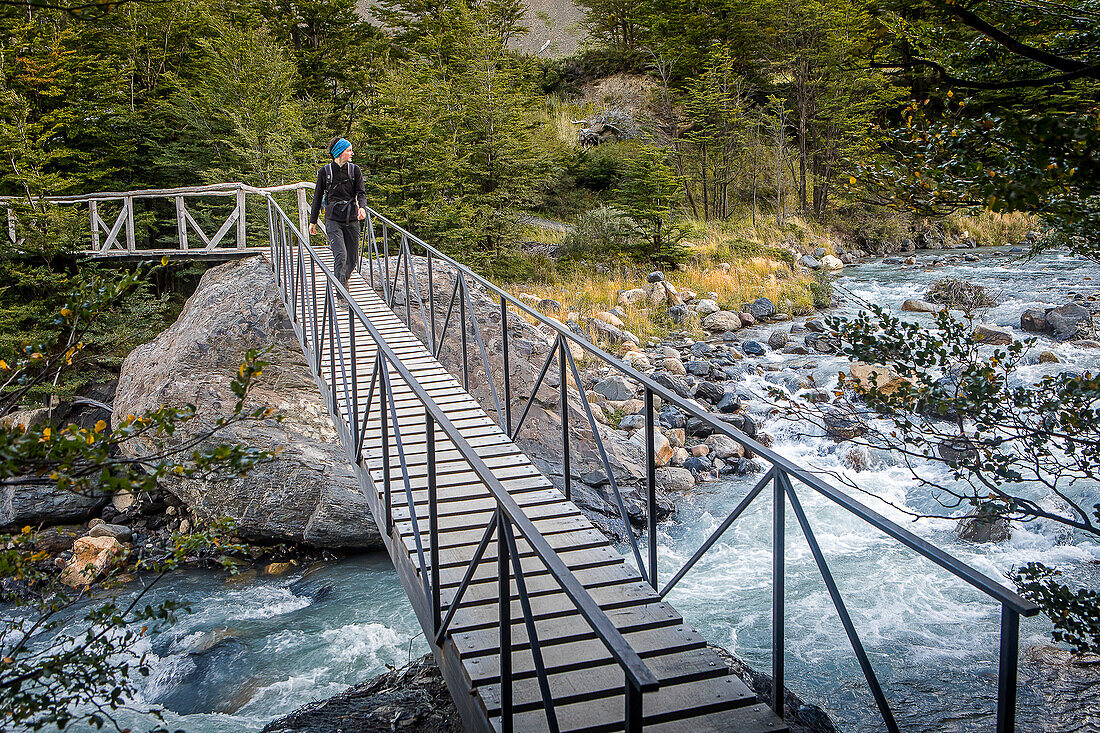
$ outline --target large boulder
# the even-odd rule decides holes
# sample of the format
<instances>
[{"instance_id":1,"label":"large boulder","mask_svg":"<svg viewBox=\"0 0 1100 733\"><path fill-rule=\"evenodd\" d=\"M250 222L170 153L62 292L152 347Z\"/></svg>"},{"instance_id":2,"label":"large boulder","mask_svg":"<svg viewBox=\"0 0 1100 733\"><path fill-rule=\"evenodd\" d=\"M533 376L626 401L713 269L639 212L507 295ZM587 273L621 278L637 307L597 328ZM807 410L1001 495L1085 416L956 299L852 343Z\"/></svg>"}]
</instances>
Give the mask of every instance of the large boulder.
<instances>
[{"instance_id":1,"label":"large boulder","mask_svg":"<svg viewBox=\"0 0 1100 733\"><path fill-rule=\"evenodd\" d=\"M43 479L20 484L5 484L0 487L0 532L12 532L29 525L51 525L74 522L83 522L100 511L111 498L107 493L86 495L58 488L53 480Z\"/></svg>"},{"instance_id":2,"label":"large boulder","mask_svg":"<svg viewBox=\"0 0 1100 733\"><path fill-rule=\"evenodd\" d=\"M1092 324L1092 315L1088 309L1076 303L1071 303L1064 306L1047 311L1045 315L1048 323L1056 338L1063 340L1070 340L1088 337L1090 328Z\"/></svg>"},{"instance_id":3,"label":"large boulder","mask_svg":"<svg viewBox=\"0 0 1100 733\"><path fill-rule=\"evenodd\" d=\"M978 325L974 330L973 335L974 340L980 343L990 345L1008 345L1014 342L1014 338L1010 330L982 325Z\"/></svg>"},{"instance_id":4,"label":"large boulder","mask_svg":"<svg viewBox=\"0 0 1100 733\"><path fill-rule=\"evenodd\" d=\"M167 483L167 488L185 503L196 518L207 521L224 516L234 520L240 536L259 541L292 542L326 548L380 548L380 536L359 485L289 321L269 265L258 257L217 266L207 272L175 323L153 341L135 349L124 361L114 404L113 421L163 405L195 404L202 419L182 425L170 438L171 444L183 444L219 418L229 415L236 401L230 386L247 349L268 349L263 358L269 362L250 396L250 404L275 407L284 418L238 423L216 436L217 442L237 442L278 453L273 459L258 466L244 476L206 480L176 479ZM152 446L126 444L126 450L136 453Z\"/></svg>"},{"instance_id":5,"label":"large boulder","mask_svg":"<svg viewBox=\"0 0 1100 733\"><path fill-rule=\"evenodd\" d=\"M880 364L872 364L861 362L854 362L849 367L850 372L860 389L865 390L877 387L878 392L886 397L908 386L913 386L912 380L900 375L894 368Z\"/></svg>"},{"instance_id":6,"label":"large boulder","mask_svg":"<svg viewBox=\"0 0 1100 733\"><path fill-rule=\"evenodd\" d=\"M1020 325L1021 330L1033 333L1047 333L1052 330L1050 324L1047 319L1045 311L1037 309L1028 309L1021 314Z\"/></svg>"},{"instance_id":7,"label":"large boulder","mask_svg":"<svg viewBox=\"0 0 1100 733\"><path fill-rule=\"evenodd\" d=\"M356 685L330 698L310 703L266 725L260 733L388 733L397 730L407 733L462 733L464 729L461 719L441 673L429 653L419 660L400 669L392 669L370 681Z\"/></svg>"},{"instance_id":8,"label":"large boulder","mask_svg":"<svg viewBox=\"0 0 1100 733\"><path fill-rule=\"evenodd\" d=\"M720 310L710 314L703 318L701 324L704 329L713 333L719 333L739 330L743 325L740 317L736 312Z\"/></svg>"},{"instance_id":9,"label":"large boulder","mask_svg":"<svg viewBox=\"0 0 1100 733\"><path fill-rule=\"evenodd\" d=\"M116 538L109 536L81 537L74 542L72 550L73 554L61 575L61 581L73 587L80 587L90 584L101 574L124 557L126 548Z\"/></svg>"}]
</instances>

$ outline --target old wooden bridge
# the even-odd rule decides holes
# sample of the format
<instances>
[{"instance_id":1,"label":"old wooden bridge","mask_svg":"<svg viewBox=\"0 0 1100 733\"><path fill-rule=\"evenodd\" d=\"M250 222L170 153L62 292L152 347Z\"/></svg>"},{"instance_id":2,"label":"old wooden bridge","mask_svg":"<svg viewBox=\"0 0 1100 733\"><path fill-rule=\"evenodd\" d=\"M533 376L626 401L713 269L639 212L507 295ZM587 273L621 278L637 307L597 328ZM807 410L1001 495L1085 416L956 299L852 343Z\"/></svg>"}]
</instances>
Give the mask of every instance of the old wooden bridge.
<instances>
[{"instance_id":1,"label":"old wooden bridge","mask_svg":"<svg viewBox=\"0 0 1100 733\"><path fill-rule=\"evenodd\" d=\"M364 225L366 255L345 289L333 277L328 247L313 245L305 233L310 183L270 189L239 185L54 199L60 205L87 206L92 235L87 254L94 257L213 256L261 251L269 258L290 317L384 538L385 543L468 731L785 731L783 696L766 690L761 701L663 598L760 495L772 503L772 676L779 692L784 684L786 510L793 511L854 652L885 729L900 729L794 487L825 497L1001 604L1000 657L994 726L999 733L1015 730L1019 619L1038 610L999 583L930 544L529 307L371 209ZM662 585L658 576L654 398L678 407L762 457L771 467L688 561ZM577 349L635 383L644 396L647 512L644 548L632 535L625 559L571 502L571 419L590 428L612 493L626 527L632 525L590 406L573 385L583 384L572 350ZM564 452L562 485L554 486L514 443L549 370L555 369ZM541 322L554 335L538 378L524 396L511 385L509 319ZM176 215L174 240L166 246L148 234L136 236L134 201L159 202L164 213ZM498 335L487 339L470 303L472 289L499 302ZM461 379L446 370L438 358L448 338L461 344ZM231 199L231 206L205 208L203 224L187 209L187 199L205 196ZM487 382L493 403L485 409L468 392L471 378ZM251 208L259 240L249 246L245 203L249 196L259 203ZM15 218L9 214L11 240L18 243ZM188 234L199 236L204 246L190 248ZM298 207L293 219L281 202ZM235 240L222 242L234 227Z\"/></svg>"}]
</instances>

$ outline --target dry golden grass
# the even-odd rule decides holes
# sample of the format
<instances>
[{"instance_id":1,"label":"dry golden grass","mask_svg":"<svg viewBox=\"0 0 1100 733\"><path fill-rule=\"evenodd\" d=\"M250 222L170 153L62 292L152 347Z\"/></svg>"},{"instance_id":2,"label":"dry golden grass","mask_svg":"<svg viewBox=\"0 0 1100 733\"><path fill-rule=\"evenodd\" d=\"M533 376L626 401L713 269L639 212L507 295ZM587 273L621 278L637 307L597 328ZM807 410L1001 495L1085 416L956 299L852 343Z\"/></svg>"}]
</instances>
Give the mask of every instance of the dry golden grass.
<instances>
[{"instance_id":1,"label":"dry golden grass","mask_svg":"<svg viewBox=\"0 0 1100 733\"><path fill-rule=\"evenodd\" d=\"M762 255L734 259L728 270L690 264L686 269L667 273L667 280L680 291L692 290L700 297L713 292L719 305L725 309L740 310L742 304L760 297L768 297L783 311L801 314L813 312L813 301L808 278L796 276L785 263ZM544 314L564 321L573 316L583 323L597 313L615 307L619 291L646 286L644 274L627 273L609 274L576 268L559 283L518 283L507 286L513 294L529 293L541 299L551 299L562 304L563 310L543 309ZM644 342L662 340L673 330L684 331L697 339L706 336L695 316L683 324L675 325L667 315L666 307L651 307L647 305L624 308L623 327Z\"/></svg>"},{"instance_id":2,"label":"dry golden grass","mask_svg":"<svg viewBox=\"0 0 1100 733\"><path fill-rule=\"evenodd\" d=\"M983 247L1019 243L1029 231L1042 229L1041 223L1035 215L1017 212L1001 213L986 209L976 214L968 214L961 212L954 212L945 219L944 228L947 233L972 237Z\"/></svg>"}]
</instances>

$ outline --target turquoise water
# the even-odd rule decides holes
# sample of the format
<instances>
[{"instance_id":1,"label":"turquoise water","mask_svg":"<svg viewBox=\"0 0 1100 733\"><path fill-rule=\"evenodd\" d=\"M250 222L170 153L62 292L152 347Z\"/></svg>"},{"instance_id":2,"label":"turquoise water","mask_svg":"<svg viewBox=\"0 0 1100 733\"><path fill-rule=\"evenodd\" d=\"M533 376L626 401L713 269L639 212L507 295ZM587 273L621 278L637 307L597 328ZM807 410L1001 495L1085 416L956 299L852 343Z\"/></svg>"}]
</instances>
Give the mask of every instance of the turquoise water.
<instances>
[{"instance_id":1,"label":"turquoise water","mask_svg":"<svg viewBox=\"0 0 1100 733\"><path fill-rule=\"evenodd\" d=\"M136 707L164 707L169 729L234 733L254 730L312 700L325 698L427 652L420 628L387 557L370 555L291 571L282 577L252 577L231 581L214 571L186 571L166 577L152 593L152 601L171 597L192 607L171 627L152 634L141 649L152 660L153 675L141 681ZM904 731L992 730L1000 607L852 516L803 488L798 494ZM669 596L676 608L711 641L737 653L759 669L770 670L771 510L767 491ZM827 709L847 732L883 729L846 638L792 513L787 511L787 684L803 697ZM1095 291L1100 283L1100 267L1055 254L1027 264L1003 250L983 251L981 261L929 269L872 264L848 269L840 284L865 300L896 309L905 298L919 297L931 282L946 275L971 279L1002 292L1002 303L984 315L991 323L1014 326L1025 307L1062 304L1067 290ZM975 547L955 540L952 520L912 520L884 502L862 495L860 500L993 577L1026 560L1039 560L1079 574L1099 574L1100 547L1051 525L1033 524L1017 529L1008 543ZM780 452L812 470L841 472L903 508L931 508L931 498L889 456L873 455L870 470L855 475L842 464L845 448L773 420L762 400L748 403ZM667 579L724 518L755 479L701 484L660 530L660 572ZM1047 342L1066 364L1025 367L1029 379L1050 368L1097 368L1100 352ZM826 378L843 363L831 358L770 355L765 360ZM1021 700L1021 731L1039 730L1040 706L1026 693ZM1045 621L1024 619L1022 649L1049 638ZM126 713L123 724L151 726L149 718ZM1100 496L1095 485L1078 488ZM938 254L920 253L922 263ZM763 388L758 379L745 387Z\"/></svg>"}]
</instances>

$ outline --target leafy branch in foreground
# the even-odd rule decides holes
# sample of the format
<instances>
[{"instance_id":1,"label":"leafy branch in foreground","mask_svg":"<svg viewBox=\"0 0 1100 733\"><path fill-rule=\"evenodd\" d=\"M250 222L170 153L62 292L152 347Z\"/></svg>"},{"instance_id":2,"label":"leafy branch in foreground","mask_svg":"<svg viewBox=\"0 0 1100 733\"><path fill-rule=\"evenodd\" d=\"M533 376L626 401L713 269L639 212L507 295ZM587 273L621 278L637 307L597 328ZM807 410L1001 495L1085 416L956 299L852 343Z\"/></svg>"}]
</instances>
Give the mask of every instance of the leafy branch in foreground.
<instances>
[{"instance_id":1,"label":"leafy branch in foreground","mask_svg":"<svg viewBox=\"0 0 1100 733\"><path fill-rule=\"evenodd\" d=\"M944 310L936 314L933 327L903 320L876 306L852 319L826 318L832 336L852 363L851 374L841 373L832 402L812 403L774 388L770 391L792 423L810 426L852 444L882 450L901 461L921 487L929 489L941 510L922 510L894 504L895 509L915 517L955 518L960 507L988 522L998 519L1014 522L1047 520L1100 540L1100 503L1096 488L1100 475L1100 374L1067 372L1049 374L1032 383L1022 382L1018 372L1035 340L1017 341L1001 346L985 345L968 324ZM1057 571L1035 566L1016 575L1056 625L1056 639L1073 642L1079 649L1100 650L1100 599L1094 592L1077 593L1054 581ZM875 495L847 473L833 475L854 489Z\"/></svg>"},{"instance_id":2,"label":"leafy branch in foreground","mask_svg":"<svg viewBox=\"0 0 1100 733\"><path fill-rule=\"evenodd\" d=\"M140 572L141 588L128 603L92 601L73 633L66 612L91 599L94 568L70 564L88 581L76 590L66 588L46 553L37 550L30 527L14 537L0 537L0 599L20 606L0 623L0 720L19 729L38 730L51 725L61 729L75 722L121 730L114 713L128 706L135 693L134 674L148 675L150 665L137 646L153 627L171 621L180 607L171 601L141 606L152 587L167 573L187 560L211 560L233 567L230 557L245 550L227 540L234 527L223 520L190 535L173 537L170 547L158 556L131 563L128 551L118 551L101 582L116 585L122 572ZM248 393L266 364L258 351L250 350L231 384L237 400L231 414L206 425L178 445L169 440L186 423L201 419L193 405L166 407L123 418L111 431L102 419L90 429L74 425L28 429L14 421L0 428L0 485L16 491L22 486L49 481L59 489L83 493L151 490L165 476L208 478L242 474L272 454L245 445L217 442L218 434L242 422L279 419L269 407L248 405ZM0 418L13 413L31 386L49 382L80 361L83 345L81 337L99 316L137 285L138 274L132 272L114 281L100 279L73 292L58 313L58 336L46 343L27 346L9 362L0 362ZM119 448L130 442L143 446L141 451L123 451Z\"/></svg>"}]
</instances>

